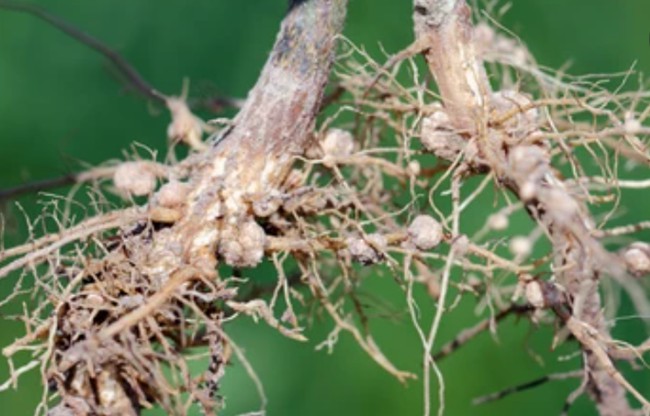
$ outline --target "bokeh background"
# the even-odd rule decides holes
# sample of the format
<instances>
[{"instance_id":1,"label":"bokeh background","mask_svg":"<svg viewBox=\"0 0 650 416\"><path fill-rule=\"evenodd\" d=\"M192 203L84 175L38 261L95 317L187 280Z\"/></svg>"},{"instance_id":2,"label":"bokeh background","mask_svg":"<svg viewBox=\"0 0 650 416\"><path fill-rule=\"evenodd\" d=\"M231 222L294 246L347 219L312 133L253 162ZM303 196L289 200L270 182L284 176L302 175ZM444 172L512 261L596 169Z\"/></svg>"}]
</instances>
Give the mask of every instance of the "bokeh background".
<instances>
[{"instance_id":1,"label":"bokeh background","mask_svg":"<svg viewBox=\"0 0 650 416\"><path fill-rule=\"evenodd\" d=\"M119 85L102 57L31 16L0 10L0 190L32 180L54 177L77 170L84 162L93 165L117 157L135 141L155 149L164 149L167 115L161 108L154 108ZM90 3L71 0L52 0L36 2L119 50L155 87L168 94L180 93L183 78L190 79L193 92L213 92L243 98L254 83L270 49L287 4L282 0L96 0ZM282 338L277 332L243 319L228 328L259 374L268 395L268 415L413 415L422 413L422 384L418 380L403 386L371 361L347 335L342 335L333 353L313 350L332 328L329 320L315 320L307 333L311 341L304 345ZM556 68L571 62L568 71L574 74L620 72L632 67L650 74L650 3L646 0L529 0L513 2L502 23L525 41L542 65ZM564 362L557 358L572 351L569 347L550 353L551 330L534 331L529 322L512 319L500 327L497 341L486 333L440 365L446 377L447 415L557 415L568 393L578 384L576 380L554 382L491 404L473 406L470 399L553 372L576 368L577 358ZM412 41L410 0L351 0L346 35L381 60L380 46L388 52L395 52ZM375 319L372 327L382 348L401 368L419 372L421 358L420 343L405 311L403 297L389 277L376 277L363 290L385 300L387 313ZM223 415L234 415L257 409L260 403L254 386L238 363L228 368L222 389L228 403ZM36 373L22 377L19 390L0 393L0 414L30 415L42 393ZM473 304L467 301L445 318L440 338L446 340L473 321ZM11 245L25 238L24 222L13 201L1 201L7 227L5 243ZM632 341L644 337L638 319L619 323L616 334ZM646 195L637 194L637 199L626 200L628 219L647 217ZM19 325L3 320L0 324L0 345L4 346L17 336ZM35 195L19 199L29 216L35 216L40 210ZM650 393L648 371L630 375L641 391ZM592 415L595 409L583 398L573 407L571 415ZM8 284L0 281L0 299L6 295ZM488 212L476 211L477 221L484 221ZM0 375L7 375L7 365L0 359ZM521 218L513 227L531 225Z\"/></svg>"}]
</instances>

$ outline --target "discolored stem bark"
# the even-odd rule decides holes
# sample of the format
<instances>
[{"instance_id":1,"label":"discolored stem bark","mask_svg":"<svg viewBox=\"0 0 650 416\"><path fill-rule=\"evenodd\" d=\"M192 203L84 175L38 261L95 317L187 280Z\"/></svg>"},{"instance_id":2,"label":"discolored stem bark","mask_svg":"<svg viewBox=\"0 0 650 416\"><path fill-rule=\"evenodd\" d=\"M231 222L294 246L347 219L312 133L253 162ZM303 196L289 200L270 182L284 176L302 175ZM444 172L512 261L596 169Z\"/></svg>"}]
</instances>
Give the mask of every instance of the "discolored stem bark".
<instances>
[{"instance_id":1,"label":"discolored stem bark","mask_svg":"<svg viewBox=\"0 0 650 416\"><path fill-rule=\"evenodd\" d=\"M218 237L215 226L217 219L227 217L240 217L248 211L242 199L245 195L251 198L275 188L280 184L294 161L295 156L303 153L310 137L335 55L336 38L342 29L348 0L311 0L293 2L283 23L270 56L255 86L251 91L242 109L236 117L231 131L205 154L203 168L197 177L184 220L177 226L184 242L189 242L185 254L187 258L208 257L214 250Z\"/></svg>"}]
</instances>

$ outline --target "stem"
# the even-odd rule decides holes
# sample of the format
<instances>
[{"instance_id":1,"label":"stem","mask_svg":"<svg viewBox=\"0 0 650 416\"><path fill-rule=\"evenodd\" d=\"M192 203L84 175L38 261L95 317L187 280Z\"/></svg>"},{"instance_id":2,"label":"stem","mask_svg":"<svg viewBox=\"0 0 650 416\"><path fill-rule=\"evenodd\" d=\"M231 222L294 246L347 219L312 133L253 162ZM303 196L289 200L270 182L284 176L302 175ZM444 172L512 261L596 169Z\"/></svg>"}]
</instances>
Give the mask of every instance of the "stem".
<instances>
[{"instance_id":1,"label":"stem","mask_svg":"<svg viewBox=\"0 0 650 416\"><path fill-rule=\"evenodd\" d=\"M214 229L214 212L221 211L224 216L241 217L249 208L242 199L242 190L251 195L261 194L277 187L283 180L297 156L304 153L316 119L335 56L336 37L342 31L348 0L311 0L295 3L284 20L272 51L256 84L239 114L234 118L232 130L205 154L206 166L197 179L195 188L190 196L186 219L179 227L185 241L192 242L187 253L189 257L212 258L219 233L208 231Z\"/></svg>"},{"instance_id":2,"label":"stem","mask_svg":"<svg viewBox=\"0 0 650 416\"><path fill-rule=\"evenodd\" d=\"M470 17L470 10L463 0L414 0L414 23L416 40L424 49L424 55L438 87L451 122L460 131L475 132L479 123L485 121L486 97L490 96L490 88L484 68L475 51L472 39L473 30Z\"/></svg>"},{"instance_id":3,"label":"stem","mask_svg":"<svg viewBox=\"0 0 650 416\"><path fill-rule=\"evenodd\" d=\"M425 46L424 56L436 81L448 116L454 128L466 139L477 142L477 155L465 154L462 162L478 171L488 170L523 202L530 216L544 228L553 245L555 276L573 300L571 318L597 331L605 340L610 337L605 325L599 290L600 273L605 269L612 271L616 268L608 263L608 254L593 237L590 214L568 191L553 169L549 152L542 146L526 144L502 126L488 123L489 106L493 106L491 89L481 61L474 51L469 7L464 0L414 0L414 17L416 41ZM588 352L585 366L591 377L587 390L597 405L601 415L634 415L625 396L626 389L636 396L636 392L620 375L609 370L607 357L587 342L587 338L576 332L577 327L568 329L581 341L583 350Z\"/></svg>"}]
</instances>

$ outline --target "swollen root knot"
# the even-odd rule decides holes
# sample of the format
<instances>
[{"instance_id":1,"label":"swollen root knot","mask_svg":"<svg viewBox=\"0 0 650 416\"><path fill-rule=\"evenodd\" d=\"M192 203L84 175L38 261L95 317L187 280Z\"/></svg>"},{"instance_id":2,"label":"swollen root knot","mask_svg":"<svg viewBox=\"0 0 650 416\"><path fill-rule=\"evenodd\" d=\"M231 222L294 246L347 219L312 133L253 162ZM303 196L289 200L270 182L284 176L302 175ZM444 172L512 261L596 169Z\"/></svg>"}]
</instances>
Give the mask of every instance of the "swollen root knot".
<instances>
[{"instance_id":1,"label":"swollen root knot","mask_svg":"<svg viewBox=\"0 0 650 416\"><path fill-rule=\"evenodd\" d=\"M514 255L523 257L528 256L532 252L533 246L531 241L528 237L524 236L516 236L511 239L509 246L510 251Z\"/></svg>"},{"instance_id":2,"label":"swollen root knot","mask_svg":"<svg viewBox=\"0 0 650 416\"><path fill-rule=\"evenodd\" d=\"M455 130L447 113L439 105L439 108L423 120L420 140L426 150L443 159L447 160L451 160L455 159L465 146L466 142Z\"/></svg>"},{"instance_id":3,"label":"swollen root knot","mask_svg":"<svg viewBox=\"0 0 650 416\"><path fill-rule=\"evenodd\" d=\"M513 136L520 139L532 131L538 128L539 111L535 108L529 108L532 101L530 97L524 94L511 90L503 90L493 94L491 103L494 110L501 114L507 113L511 111L516 111L515 115L507 120L504 125L509 133Z\"/></svg>"},{"instance_id":4,"label":"swollen root knot","mask_svg":"<svg viewBox=\"0 0 650 416\"><path fill-rule=\"evenodd\" d=\"M528 201L537 196L539 184L542 182L545 176L549 171L549 157L547 151L537 146L529 145L517 146L511 151L509 158L509 167L515 180L519 186L519 195L524 201Z\"/></svg>"},{"instance_id":5,"label":"swollen root knot","mask_svg":"<svg viewBox=\"0 0 650 416\"><path fill-rule=\"evenodd\" d=\"M425 215L418 215L408 227L408 238L407 243L411 244L420 250L431 250L439 245L443 238L443 230L441 224L431 216Z\"/></svg>"},{"instance_id":6,"label":"swollen root knot","mask_svg":"<svg viewBox=\"0 0 650 416\"><path fill-rule=\"evenodd\" d=\"M125 196L144 196L153 192L156 186L156 175L151 166L146 162L137 161L135 162L127 162L118 166L113 176L113 182L118 191Z\"/></svg>"},{"instance_id":7,"label":"swollen root knot","mask_svg":"<svg viewBox=\"0 0 650 416\"><path fill-rule=\"evenodd\" d=\"M545 308L547 303L545 298L544 293L542 286L543 282L536 280L531 280L525 284L525 297L528 303L534 307L538 309Z\"/></svg>"},{"instance_id":8,"label":"swollen root knot","mask_svg":"<svg viewBox=\"0 0 650 416\"><path fill-rule=\"evenodd\" d=\"M622 256L625 262L628 272L635 277L641 277L650 274L650 245L642 242L634 242L624 249L622 253Z\"/></svg>"},{"instance_id":9,"label":"swollen root knot","mask_svg":"<svg viewBox=\"0 0 650 416\"><path fill-rule=\"evenodd\" d=\"M264 249L266 241L266 235L262 227L253 220L248 220L243 223L230 224L223 230L219 247L219 253L227 264L234 267L254 267L260 263L264 255Z\"/></svg>"},{"instance_id":10,"label":"swollen root knot","mask_svg":"<svg viewBox=\"0 0 650 416\"><path fill-rule=\"evenodd\" d=\"M384 259L383 253L387 247L387 241L381 234L373 233L364 238L354 237L347 238L347 247L352 259L366 265L378 263Z\"/></svg>"},{"instance_id":11,"label":"swollen root knot","mask_svg":"<svg viewBox=\"0 0 650 416\"><path fill-rule=\"evenodd\" d=\"M509 222L508 216L502 213L491 214L488 220L488 225L492 230L500 231L504 230L508 228Z\"/></svg>"},{"instance_id":12,"label":"swollen root knot","mask_svg":"<svg viewBox=\"0 0 650 416\"><path fill-rule=\"evenodd\" d=\"M523 295L527 303L534 308L538 310L556 307L565 303L565 296L562 288L552 281L545 281L528 274L524 274L519 277L519 283L513 297L513 301Z\"/></svg>"},{"instance_id":13,"label":"swollen root knot","mask_svg":"<svg viewBox=\"0 0 650 416\"><path fill-rule=\"evenodd\" d=\"M157 205L167 208L176 208L181 206L185 203L189 190L189 185L176 181L171 181L162 186L156 194L156 201Z\"/></svg>"},{"instance_id":14,"label":"swollen root knot","mask_svg":"<svg viewBox=\"0 0 650 416\"><path fill-rule=\"evenodd\" d=\"M268 217L275 213L280 207L283 201L282 196L279 192L272 190L269 194L260 199L253 202L252 206L255 216L264 218Z\"/></svg>"},{"instance_id":15,"label":"swollen root knot","mask_svg":"<svg viewBox=\"0 0 650 416\"><path fill-rule=\"evenodd\" d=\"M338 158L342 158L350 156L354 150L354 139L351 133L345 130L334 128L329 129L320 143L320 146L323 152L324 163L327 167L333 165L334 160Z\"/></svg>"}]
</instances>

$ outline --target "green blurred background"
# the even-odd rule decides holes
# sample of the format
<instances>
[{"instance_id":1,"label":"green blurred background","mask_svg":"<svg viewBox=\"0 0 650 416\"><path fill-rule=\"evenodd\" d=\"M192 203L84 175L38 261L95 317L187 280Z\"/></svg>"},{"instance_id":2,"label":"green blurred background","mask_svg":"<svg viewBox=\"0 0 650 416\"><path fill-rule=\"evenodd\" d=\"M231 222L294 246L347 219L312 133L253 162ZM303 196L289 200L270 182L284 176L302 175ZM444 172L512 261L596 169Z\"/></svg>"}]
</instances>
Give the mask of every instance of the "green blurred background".
<instances>
[{"instance_id":1,"label":"green blurred background","mask_svg":"<svg viewBox=\"0 0 650 416\"><path fill-rule=\"evenodd\" d=\"M33 17L0 10L0 189L33 180L53 177L79 169L80 163L96 164L119 156L134 141L163 150L168 116L122 88L98 55ZM37 3L102 40L123 54L155 87L168 94L180 93L183 77L192 81L192 91L216 91L226 96L243 97L255 81L269 51L287 4L282 0L98 0L94 1L52 0ZM370 360L347 335L343 334L332 356L313 347L325 338L332 325L328 320L316 321L307 333L311 341L307 345L289 341L262 324L256 325L244 319L228 328L235 341L244 349L264 384L269 401L268 415L410 415L422 413L422 381L400 384ZM570 61L572 74L618 72L632 67L650 74L650 3L646 0L522 0L514 2L502 23L521 37L542 65L556 68ZM511 320L500 328L497 343L487 333L441 364L446 380L447 415L558 414L568 393L577 386L577 381L556 382L483 406L472 406L470 399L553 372L576 368L577 359L559 363L558 357L571 348L550 354L551 330L532 331L529 322ZM351 0L346 35L381 59L379 44L388 52L394 52L411 42L410 0ZM393 319L376 319L372 327L384 352L403 369L420 372L421 346L404 309L404 300L389 276L370 279L363 290L387 298ZM228 403L223 415L233 415L257 409L259 401L255 389L239 363L228 368L222 389ZM37 374L23 377L19 390L0 393L0 414L30 415L41 394ZM473 302L466 302L443 321L440 338L446 340L473 321ZM2 206L8 221L7 246L24 238L24 226L12 202ZM630 341L642 339L641 325L635 320L618 325L617 334ZM3 321L0 325L0 345L5 345L16 337L18 326ZM627 221L648 213L641 200L628 200ZM650 392L648 372L630 376L642 392ZM582 398L572 410L571 415L594 414L589 401ZM39 211L35 196L20 199L30 216ZM476 210L477 225L483 223L487 214ZM544 359L543 366L533 358L530 350ZM6 375L6 364L0 361L0 374ZM530 226L524 218L517 225Z\"/></svg>"}]
</instances>

